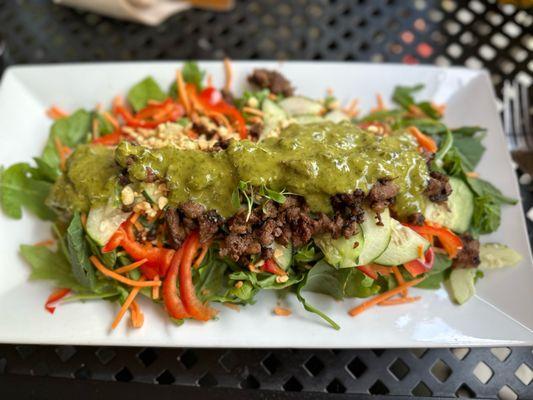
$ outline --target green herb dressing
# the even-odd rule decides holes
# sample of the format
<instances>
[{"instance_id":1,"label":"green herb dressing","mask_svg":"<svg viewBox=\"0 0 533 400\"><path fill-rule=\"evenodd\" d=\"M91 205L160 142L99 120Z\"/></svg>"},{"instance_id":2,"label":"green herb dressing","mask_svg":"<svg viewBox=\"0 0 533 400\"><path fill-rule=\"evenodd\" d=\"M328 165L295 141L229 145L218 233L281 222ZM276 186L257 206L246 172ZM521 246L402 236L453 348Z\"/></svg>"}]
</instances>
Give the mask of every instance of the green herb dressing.
<instances>
[{"instance_id":1,"label":"green herb dressing","mask_svg":"<svg viewBox=\"0 0 533 400\"><path fill-rule=\"evenodd\" d=\"M401 188L394 207L400 216L423 210L424 200L423 192L427 184L428 174L426 163L419 153L417 144L410 134L398 133L383 137L360 129L348 122L338 124L326 123L303 125L292 125L283 131L279 138L270 138L258 143L247 141L233 141L226 150L218 152L205 152L197 150L182 150L172 147L150 149L122 141L115 151L115 159L119 166L127 169L130 178L133 182L146 180L148 167L159 176L165 179L170 190L169 201L172 206L190 200L197 201L227 217L235 213L231 200L231 195L241 180L256 186L264 185L279 192L283 189L305 197L312 211L331 212L329 197L334 194L351 192L357 188L367 192L379 178L391 178ZM70 184L66 184L65 179L60 180L54 191L74 200L74 208L87 208L88 204L94 204L109 198L117 191L110 182L117 182L113 177L118 174L118 167L112 163L112 151L82 145L71 158L67 174ZM69 188L75 188L74 194Z\"/></svg>"}]
</instances>

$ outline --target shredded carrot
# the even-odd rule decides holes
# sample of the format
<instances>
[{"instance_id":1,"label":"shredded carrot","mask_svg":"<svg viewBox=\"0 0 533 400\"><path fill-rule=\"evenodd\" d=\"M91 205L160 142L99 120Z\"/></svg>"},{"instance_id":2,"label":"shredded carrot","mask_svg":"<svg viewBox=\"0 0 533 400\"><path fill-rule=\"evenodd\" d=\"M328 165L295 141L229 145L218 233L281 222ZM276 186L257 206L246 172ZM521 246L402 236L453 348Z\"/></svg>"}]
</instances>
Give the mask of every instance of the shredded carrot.
<instances>
[{"instance_id":1,"label":"shredded carrot","mask_svg":"<svg viewBox=\"0 0 533 400\"><path fill-rule=\"evenodd\" d=\"M43 240L38 242L33 245L35 246L51 246L56 243L55 242L53 239L46 239L48 240Z\"/></svg>"},{"instance_id":2,"label":"shredded carrot","mask_svg":"<svg viewBox=\"0 0 533 400\"><path fill-rule=\"evenodd\" d=\"M257 116L252 116L254 117L249 118L249 121L252 123L263 124L263 119L261 117Z\"/></svg>"},{"instance_id":3,"label":"shredded carrot","mask_svg":"<svg viewBox=\"0 0 533 400\"><path fill-rule=\"evenodd\" d=\"M141 288L142 287L134 287L130 292L126 299L122 305L111 326L112 329L115 329L118 325L126 312L130 307ZM141 277L141 280L144 280L144 277Z\"/></svg>"},{"instance_id":4,"label":"shredded carrot","mask_svg":"<svg viewBox=\"0 0 533 400\"><path fill-rule=\"evenodd\" d=\"M84 225L84 228L87 224L87 215L86 213L82 213L80 216L81 222L83 227Z\"/></svg>"},{"instance_id":5,"label":"shredded carrot","mask_svg":"<svg viewBox=\"0 0 533 400\"><path fill-rule=\"evenodd\" d=\"M249 263L248 265L248 269L252 272L258 272L257 268L256 267L253 263Z\"/></svg>"},{"instance_id":6,"label":"shredded carrot","mask_svg":"<svg viewBox=\"0 0 533 400\"><path fill-rule=\"evenodd\" d=\"M136 301L132 301L130 308L131 316L131 321L133 328L137 328L137 329L142 327L144 323L144 315L141 310L137 302Z\"/></svg>"},{"instance_id":7,"label":"shredded carrot","mask_svg":"<svg viewBox=\"0 0 533 400\"><path fill-rule=\"evenodd\" d=\"M189 115L191 112L191 103L187 93L181 70L178 70L176 74L176 78L177 86L178 97L180 100L185 109L186 115Z\"/></svg>"},{"instance_id":8,"label":"shredded carrot","mask_svg":"<svg viewBox=\"0 0 533 400\"><path fill-rule=\"evenodd\" d=\"M432 102L431 104L434 110L441 116L443 115L446 109L446 104L437 104Z\"/></svg>"},{"instance_id":9,"label":"shredded carrot","mask_svg":"<svg viewBox=\"0 0 533 400\"><path fill-rule=\"evenodd\" d=\"M358 105L358 101L357 99L353 99L344 110L344 112L348 115L352 117L357 116L358 112L359 114Z\"/></svg>"},{"instance_id":10,"label":"shredded carrot","mask_svg":"<svg viewBox=\"0 0 533 400\"><path fill-rule=\"evenodd\" d=\"M423 111L422 109L421 109L417 106L413 104L412 104L408 106L408 110L411 116L421 118L426 117L426 115Z\"/></svg>"},{"instance_id":11,"label":"shredded carrot","mask_svg":"<svg viewBox=\"0 0 533 400\"><path fill-rule=\"evenodd\" d=\"M420 146L421 147L433 153L437 152L438 148L436 143L431 137L426 135L420 131L417 127L413 126L409 126L407 129L409 133L413 135L417 141Z\"/></svg>"},{"instance_id":12,"label":"shredded carrot","mask_svg":"<svg viewBox=\"0 0 533 400\"><path fill-rule=\"evenodd\" d=\"M132 224L135 224L140 216L141 215L137 212L135 212L131 215L130 219L130 223Z\"/></svg>"},{"instance_id":13,"label":"shredded carrot","mask_svg":"<svg viewBox=\"0 0 533 400\"><path fill-rule=\"evenodd\" d=\"M469 171L471 172L466 172L466 175L471 178L479 178L479 173L474 171Z\"/></svg>"},{"instance_id":14,"label":"shredded carrot","mask_svg":"<svg viewBox=\"0 0 533 400\"><path fill-rule=\"evenodd\" d=\"M207 87L212 87L214 86L213 81L213 77L210 73L207 77L206 82L207 80Z\"/></svg>"},{"instance_id":15,"label":"shredded carrot","mask_svg":"<svg viewBox=\"0 0 533 400\"><path fill-rule=\"evenodd\" d=\"M234 310L232 311L240 312L240 306L236 304L230 303L222 303L223 305L224 306L228 308Z\"/></svg>"},{"instance_id":16,"label":"shredded carrot","mask_svg":"<svg viewBox=\"0 0 533 400\"><path fill-rule=\"evenodd\" d=\"M148 261L146 258L140 260L114 270L117 274L123 274L131 271L141 266Z\"/></svg>"},{"instance_id":17,"label":"shredded carrot","mask_svg":"<svg viewBox=\"0 0 533 400\"><path fill-rule=\"evenodd\" d=\"M424 247L423 245L419 245L417 249L418 253L418 257L419 259L424 260Z\"/></svg>"},{"instance_id":18,"label":"shredded carrot","mask_svg":"<svg viewBox=\"0 0 533 400\"><path fill-rule=\"evenodd\" d=\"M398 283L398 285L402 285L405 284L405 280L404 280L398 267L393 265L392 270L396 279ZM407 289L406 289L401 292L402 297L407 297L408 291Z\"/></svg>"},{"instance_id":19,"label":"shredded carrot","mask_svg":"<svg viewBox=\"0 0 533 400\"><path fill-rule=\"evenodd\" d=\"M52 106L47 110L46 115L50 118L54 120L56 120L67 117L68 113L62 109L56 106Z\"/></svg>"},{"instance_id":20,"label":"shredded carrot","mask_svg":"<svg viewBox=\"0 0 533 400\"><path fill-rule=\"evenodd\" d=\"M197 269L199 268L205 257L209 249L209 243L206 243L201 246L201 251L193 265L194 268Z\"/></svg>"},{"instance_id":21,"label":"shredded carrot","mask_svg":"<svg viewBox=\"0 0 533 400\"><path fill-rule=\"evenodd\" d=\"M60 166L61 170L65 170L66 164L66 160L71 151L70 149L62 144L60 139L57 135L54 138L54 143L55 147L60 159Z\"/></svg>"},{"instance_id":22,"label":"shredded carrot","mask_svg":"<svg viewBox=\"0 0 533 400\"><path fill-rule=\"evenodd\" d=\"M134 225L138 232L139 232L145 229L144 228L144 227L137 219L134 224Z\"/></svg>"},{"instance_id":23,"label":"shredded carrot","mask_svg":"<svg viewBox=\"0 0 533 400\"><path fill-rule=\"evenodd\" d=\"M100 135L100 133L99 120L95 118L92 121L92 136L93 140L97 139Z\"/></svg>"},{"instance_id":24,"label":"shredded carrot","mask_svg":"<svg viewBox=\"0 0 533 400\"><path fill-rule=\"evenodd\" d=\"M243 110L246 113L261 117L264 117L264 113L260 110L255 108L249 107L243 107L242 111Z\"/></svg>"},{"instance_id":25,"label":"shredded carrot","mask_svg":"<svg viewBox=\"0 0 533 400\"><path fill-rule=\"evenodd\" d=\"M433 247L433 250L435 253L447 255L448 253L444 249L437 247Z\"/></svg>"},{"instance_id":26,"label":"shredded carrot","mask_svg":"<svg viewBox=\"0 0 533 400\"><path fill-rule=\"evenodd\" d=\"M136 287L145 287L160 286L162 282L152 281L136 281L125 277L119 274L114 271L110 270L103 265L96 256L91 256L90 259L93 264L100 272L106 276L114 279L125 284Z\"/></svg>"},{"instance_id":27,"label":"shredded carrot","mask_svg":"<svg viewBox=\"0 0 533 400\"><path fill-rule=\"evenodd\" d=\"M116 130L120 128L118 121L113 115L106 111L105 110L102 114L104 117L114 128Z\"/></svg>"},{"instance_id":28,"label":"shredded carrot","mask_svg":"<svg viewBox=\"0 0 533 400\"><path fill-rule=\"evenodd\" d=\"M377 95L376 93L376 98L377 106L373 108L370 110L371 112L382 111L386 109L383 98L382 97L380 93L378 93Z\"/></svg>"},{"instance_id":29,"label":"shredded carrot","mask_svg":"<svg viewBox=\"0 0 533 400\"><path fill-rule=\"evenodd\" d=\"M210 112L205 112L206 116L207 116L214 119L221 125L225 126L228 130L229 132L233 132L233 128L229 121L225 115L219 112L209 111Z\"/></svg>"},{"instance_id":30,"label":"shredded carrot","mask_svg":"<svg viewBox=\"0 0 533 400\"><path fill-rule=\"evenodd\" d=\"M124 99L121 97L123 96L117 95L119 96L115 96L112 102L112 106L113 114L115 114L116 108L124 105ZM105 118L105 115L104 116Z\"/></svg>"},{"instance_id":31,"label":"shredded carrot","mask_svg":"<svg viewBox=\"0 0 533 400\"><path fill-rule=\"evenodd\" d=\"M292 313L293 312L289 309L277 306L277 307L274 308L274 314L278 316L290 316Z\"/></svg>"},{"instance_id":32,"label":"shredded carrot","mask_svg":"<svg viewBox=\"0 0 533 400\"><path fill-rule=\"evenodd\" d=\"M154 286L152 289L152 299L156 300L159 299L160 295L159 290L159 286ZM159 275L156 275L153 280L156 281L160 281L160 279Z\"/></svg>"},{"instance_id":33,"label":"shredded carrot","mask_svg":"<svg viewBox=\"0 0 533 400\"><path fill-rule=\"evenodd\" d=\"M349 315L355 316L380 303L385 300L387 300L392 297L400 293L406 289L419 283L425 279L425 276L405 283L402 285L400 285L395 288L378 295L371 299L366 301L359 305L353 308L349 311Z\"/></svg>"},{"instance_id":34,"label":"shredded carrot","mask_svg":"<svg viewBox=\"0 0 533 400\"><path fill-rule=\"evenodd\" d=\"M233 78L233 72L231 63L229 59L230 58L224 58L223 63L224 63L225 77L225 81L224 90L228 91L228 93L231 89Z\"/></svg>"},{"instance_id":35,"label":"shredded carrot","mask_svg":"<svg viewBox=\"0 0 533 400\"><path fill-rule=\"evenodd\" d=\"M380 306L390 306L403 304L410 303L418 301L422 297L418 296L414 296L416 297L403 297L394 299L386 300L383 301L378 304Z\"/></svg>"},{"instance_id":36,"label":"shredded carrot","mask_svg":"<svg viewBox=\"0 0 533 400\"><path fill-rule=\"evenodd\" d=\"M277 95L273 93L269 93L268 97L269 99L274 101L277 100L278 95L277 97Z\"/></svg>"}]
</instances>

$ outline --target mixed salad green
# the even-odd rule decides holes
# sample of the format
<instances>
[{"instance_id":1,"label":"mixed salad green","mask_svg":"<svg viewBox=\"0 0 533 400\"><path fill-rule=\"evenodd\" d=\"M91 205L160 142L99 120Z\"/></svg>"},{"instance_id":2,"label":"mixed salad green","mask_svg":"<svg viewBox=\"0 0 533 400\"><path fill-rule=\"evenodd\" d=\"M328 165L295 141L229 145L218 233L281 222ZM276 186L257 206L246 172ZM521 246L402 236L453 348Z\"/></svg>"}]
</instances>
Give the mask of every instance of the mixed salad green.
<instances>
[{"instance_id":1,"label":"mixed salad green","mask_svg":"<svg viewBox=\"0 0 533 400\"><path fill-rule=\"evenodd\" d=\"M378 97L378 106L362 117L353 106L343 110L332 92L320 100L294 94L288 80L276 71L255 70L249 79L252 87L239 96L231 93L230 81L222 91L214 88L196 63L189 62L178 72L176 82L166 91L150 76L133 86L124 100L116 97L110 109L77 110L69 114L56 107L48 110L54 120L44 151L30 163L23 162L0 169L0 201L5 215L20 220L24 209L51 223L53 239L20 247L20 252L31 267L31 279L51 280L57 288L45 304L50 312L56 302L102 299L121 305L114 328L129 309L133 327L143 326L144 317L136 300L139 294L161 304L174 322L181 324L185 319L210 320L217 315L212 303L225 303L232 307L254 303L256 294L262 290L294 293L305 309L321 317L337 330L338 324L308 301L305 293L316 292L338 299L368 298L349 312L354 316L374 305L393 305L418 301L421 296L410 296L408 288L437 289L446 281L453 299L461 305L475 294L475 282L488 270L517 264L522 257L504 244L479 244L478 237L499 229L502 205L517 203L474 172L485 150L482 141L486 131L480 127L449 128L442 121L444 107L415 98L422 85L395 88L390 108ZM291 312L280 304L273 311L283 317Z\"/></svg>"}]
</instances>

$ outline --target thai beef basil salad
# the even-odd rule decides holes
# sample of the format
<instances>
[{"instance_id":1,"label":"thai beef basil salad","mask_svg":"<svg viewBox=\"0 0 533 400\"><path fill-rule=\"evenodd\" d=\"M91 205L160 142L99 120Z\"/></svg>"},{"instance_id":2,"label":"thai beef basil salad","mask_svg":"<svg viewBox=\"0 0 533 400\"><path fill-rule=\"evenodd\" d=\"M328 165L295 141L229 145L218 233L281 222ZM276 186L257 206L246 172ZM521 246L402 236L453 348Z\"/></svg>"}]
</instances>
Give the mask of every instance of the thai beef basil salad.
<instances>
[{"instance_id":1,"label":"thai beef basil salad","mask_svg":"<svg viewBox=\"0 0 533 400\"><path fill-rule=\"evenodd\" d=\"M125 99L115 98L110 109L79 110L69 113L53 106L47 114L55 120L42 154L32 164L19 163L2 170L1 199L4 212L10 217L21 218L23 206L40 218L52 222L53 238L33 245L22 245L20 251L32 268L31 278L53 280L57 288L45 303L50 312L58 301L105 299L119 304L120 310L111 327L116 327L128 310L133 328L142 327L144 317L137 301L140 294L160 304L176 324L190 318L205 321L216 318L215 302L234 308L252 303L260 290L293 292L306 310L318 315L338 330L339 326L307 300L307 292L320 292L335 299L361 298L349 312L352 317L375 305L385 306L415 302L421 297L409 294L408 288L438 289L445 282L455 303L463 303L474 294L474 282L483 276L483 270L516 264L522 257L503 244L479 244L478 236L495 231L499 226L501 205L516 203L473 172L483 153L483 127L447 127L441 120L445 106L414 99L421 86L395 88L390 107L378 94L377 105L366 115L359 115L355 100L343 109L331 90L324 99L312 99L296 93L290 82L278 72L256 68L247 79L251 87L239 97L231 92L232 69L225 60L226 84L221 90L214 88L209 77L195 62L187 62L177 73L175 83L165 92L151 76L132 87ZM281 316L291 315L281 296L273 312Z\"/></svg>"}]
</instances>

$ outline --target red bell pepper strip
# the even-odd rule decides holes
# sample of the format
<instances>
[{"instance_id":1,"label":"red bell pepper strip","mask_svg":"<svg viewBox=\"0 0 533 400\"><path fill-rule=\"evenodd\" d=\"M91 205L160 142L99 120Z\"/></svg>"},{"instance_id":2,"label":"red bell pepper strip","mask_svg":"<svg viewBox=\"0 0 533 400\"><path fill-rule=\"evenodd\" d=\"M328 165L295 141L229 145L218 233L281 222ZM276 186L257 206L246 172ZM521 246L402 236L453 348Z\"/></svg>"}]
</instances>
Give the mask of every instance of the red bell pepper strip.
<instances>
[{"instance_id":1,"label":"red bell pepper strip","mask_svg":"<svg viewBox=\"0 0 533 400\"><path fill-rule=\"evenodd\" d=\"M261 267L261 271L281 276L286 275L288 274L281 268L278 265L275 261L271 259L266 259Z\"/></svg>"},{"instance_id":2,"label":"red bell pepper strip","mask_svg":"<svg viewBox=\"0 0 533 400\"><path fill-rule=\"evenodd\" d=\"M404 268L414 277L424 273L433 268L434 260L435 259L434 255L434 251L431 246L426 252L424 256L424 261L418 259L410 261L404 264Z\"/></svg>"},{"instance_id":3,"label":"red bell pepper strip","mask_svg":"<svg viewBox=\"0 0 533 400\"><path fill-rule=\"evenodd\" d=\"M172 318L179 319L189 318L190 316L179 297L177 284L178 276L183 257L183 247L176 251L172 259L167 275L163 281L162 294L163 299L167 312Z\"/></svg>"},{"instance_id":4,"label":"red bell pepper strip","mask_svg":"<svg viewBox=\"0 0 533 400\"><path fill-rule=\"evenodd\" d=\"M451 258L455 258L463 245L461 239L447 228L425 224L427 225L422 226L406 225L421 235L426 236L432 236L437 237L440 243L449 256Z\"/></svg>"},{"instance_id":5,"label":"red bell pepper strip","mask_svg":"<svg viewBox=\"0 0 533 400\"><path fill-rule=\"evenodd\" d=\"M45 309L52 314L55 312L56 307L52 305L54 303L60 300L70 293L70 289L64 288L55 291L48 297L46 302L45 305Z\"/></svg>"},{"instance_id":6,"label":"red bell pepper strip","mask_svg":"<svg viewBox=\"0 0 533 400\"><path fill-rule=\"evenodd\" d=\"M149 120L141 119L136 115L132 115L130 111L120 104L114 106L114 111L117 115L121 116L127 126L141 128L152 129L165 122L173 122L182 116L184 112L182 106L174 103L172 108L158 116L160 118ZM149 112L144 109L139 112L147 114L152 113L153 109L150 109ZM156 106L147 106L151 108Z\"/></svg>"},{"instance_id":7,"label":"red bell pepper strip","mask_svg":"<svg viewBox=\"0 0 533 400\"><path fill-rule=\"evenodd\" d=\"M123 136L120 129L109 134L96 138L91 142L94 144L98 144L105 145L109 146L118 145L123 138Z\"/></svg>"},{"instance_id":8,"label":"red bell pepper strip","mask_svg":"<svg viewBox=\"0 0 533 400\"><path fill-rule=\"evenodd\" d=\"M377 278L378 280L378 274L368 265L362 265L364 266L359 266L356 268L372 279L376 280Z\"/></svg>"},{"instance_id":9,"label":"red bell pepper strip","mask_svg":"<svg viewBox=\"0 0 533 400\"><path fill-rule=\"evenodd\" d=\"M195 86L187 83L186 89L189 96L194 101L199 102L202 107L207 111L216 112L225 115L231 120L241 139L245 139L247 136L246 123L244 118L237 108L224 101L221 93L213 87L208 87L198 94Z\"/></svg>"},{"instance_id":10,"label":"red bell pepper strip","mask_svg":"<svg viewBox=\"0 0 533 400\"><path fill-rule=\"evenodd\" d=\"M366 275L375 280L376 279L378 278L378 273L384 276L389 276L392 272L391 267L390 267L372 263L367 265L359 266L357 268Z\"/></svg>"},{"instance_id":11,"label":"red bell pepper strip","mask_svg":"<svg viewBox=\"0 0 533 400\"><path fill-rule=\"evenodd\" d=\"M182 247L183 251L183 258L179 270L179 286L181 299L188 313L195 319L203 321L207 321L213 318L217 313L217 311L207 305L202 303L197 297L195 288L192 279L192 267L193 259L200 246L198 232L194 231L188 237Z\"/></svg>"},{"instance_id":12,"label":"red bell pepper strip","mask_svg":"<svg viewBox=\"0 0 533 400\"><path fill-rule=\"evenodd\" d=\"M103 252L109 252L120 246L136 261L147 259L148 261L139 268L147 278L152 279L157 275L161 277L165 276L172 260L175 251L170 249L156 247L149 243L141 244L136 241L133 232L133 228L131 223L127 220L115 233L108 242L102 249Z\"/></svg>"}]
</instances>

